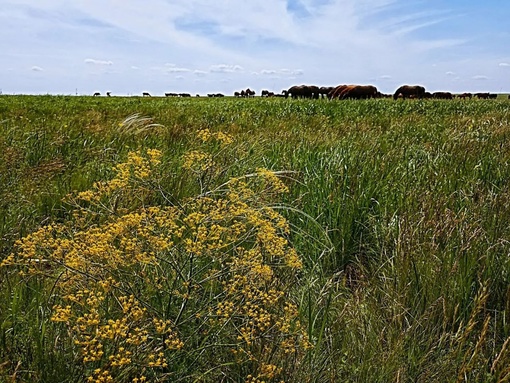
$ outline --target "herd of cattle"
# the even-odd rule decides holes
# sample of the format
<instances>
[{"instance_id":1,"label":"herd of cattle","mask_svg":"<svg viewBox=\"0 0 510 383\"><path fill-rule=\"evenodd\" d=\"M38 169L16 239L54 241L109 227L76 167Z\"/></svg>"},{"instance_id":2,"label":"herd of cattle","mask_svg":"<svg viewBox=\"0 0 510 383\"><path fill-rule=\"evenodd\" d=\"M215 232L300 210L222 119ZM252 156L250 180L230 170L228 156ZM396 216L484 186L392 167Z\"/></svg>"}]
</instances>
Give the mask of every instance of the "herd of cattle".
<instances>
[{"instance_id":1,"label":"herd of cattle","mask_svg":"<svg viewBox=\"0 0 510 383\"><path fill-rule=\"evenodd\" d=\"M415 98L420 99L444 99L463 98L461 99L476 97L482 99L495 99L499 95L486 92L473 94L467 92L455 95L450 92L437 92L431 93L426 91L425 87L418 85L404 85L400 87L392 94L385 94L380 92L375 86L369 85L339 85L335 87L322 87L303 85L293 86L287 90L283 90L281 94L273 95L287 98L290 97L295 99L300 98L304 98L317 99L321 98L336 99L363 99L376 98L411 99ZM262 96L272 96L266 91L262 91Z\"/></svg>"},{"instance_id":2,"label":"herd of cattle","mask_svg":"<svg viewBox=\"0 0 510 383\"><path fill-rule=\"evenodd\" d=\"M429 93L423 86L417 85L404 85L398 88L394 94L385 94L380 92L375 86L369 85L342 85L325 87L321 87L310 85L297 85L276 94L267 90L261 90L261 97L279 97L297 99L315 99L326 98L331 100L338 99L358 99L381 98L406 99L449 99L458 98L463 99L475 97L481 99L495 99L498 95L494 93L485 92L481 93L468 93L454 94L446 91ZM248 88L248 89L234 92L234 97L255 97L256 92ZM190 93L165 93L165 97L191 97ZM219 93L207 94L207 97L223 97L226 95ZM151 97L151 93L143 92L142 97ZM96 92L93 96L101 96L100 92ZM106 94L109 98L112 92L107 92ZM201 97L198 93L195 97ZM510 94L507 98L510 99Z\"/></svg>"}]
</instances>

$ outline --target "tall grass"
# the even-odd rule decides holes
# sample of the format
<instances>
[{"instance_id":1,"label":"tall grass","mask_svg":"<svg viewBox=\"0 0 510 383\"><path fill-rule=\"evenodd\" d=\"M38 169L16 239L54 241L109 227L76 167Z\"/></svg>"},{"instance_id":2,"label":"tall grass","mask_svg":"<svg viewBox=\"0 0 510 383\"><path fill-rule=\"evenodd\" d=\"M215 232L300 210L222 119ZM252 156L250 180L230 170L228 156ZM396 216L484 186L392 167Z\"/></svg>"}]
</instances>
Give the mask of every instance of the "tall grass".
<instances>
[{"instance_id":1,"label":"tall grass","mask_svg":"<svg viewBox=\"0 0 510 383\"><path fill-rule=\"evenodd\" d=\"M95 182L113 177L112 166L125 160L130 151L152 148L161 150L163 171L158 181L160 192L153 197L156 204L174 204L222 185L232 177L253 173L260 167L282 172L290 192L272 205L287 218L291 228L289 239L300 255L304 266L300 282L291 288L292 301L298 304L300 317L314 346L288 377L288 381L429 382L459 381L498 382L510 379L508 342L510 331L507 317L510 309L509 221L510 103L504 100L430 100L405 102L388 100L345 101L258 99L169 99L1 96L0 101L0 217L1 259L12 253L14 241L47 224L67 221L72 211L63 198L71 192L89 190ZM0 377L32 376L42 381L63 381L70 369L78 381L82 367L70 364L69 348L54 345L64 334L49 321L51 305L41 294L42 287L12 274L5 266L1 270L0 337ZM196 131L205 129L235 136L236 150L222 153L217 172L197 178L183 172L179 165L196 140ZM129 115L149 118L135 129L129 129Z\"/></svg>"}]
</instances>

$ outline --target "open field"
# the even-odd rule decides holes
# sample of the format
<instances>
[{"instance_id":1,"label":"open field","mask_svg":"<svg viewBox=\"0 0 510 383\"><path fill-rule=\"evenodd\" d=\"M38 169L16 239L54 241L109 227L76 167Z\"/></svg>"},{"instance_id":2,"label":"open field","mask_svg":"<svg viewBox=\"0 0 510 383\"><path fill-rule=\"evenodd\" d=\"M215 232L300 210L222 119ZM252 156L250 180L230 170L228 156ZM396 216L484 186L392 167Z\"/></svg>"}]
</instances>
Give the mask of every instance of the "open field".
<instances>
[{"instance_id":1,"label":"open field","mask_svg":"<svg viewBox=\"0 0 510 383\"><path fill-rule=\"evenodd\" d=\"M328 100L80 97L38 96L0 96L0 359L0 381L73 382L89 381L320 382L501 382L510 380L510 99L493 100Z\"/></svg>"}]
</instances>

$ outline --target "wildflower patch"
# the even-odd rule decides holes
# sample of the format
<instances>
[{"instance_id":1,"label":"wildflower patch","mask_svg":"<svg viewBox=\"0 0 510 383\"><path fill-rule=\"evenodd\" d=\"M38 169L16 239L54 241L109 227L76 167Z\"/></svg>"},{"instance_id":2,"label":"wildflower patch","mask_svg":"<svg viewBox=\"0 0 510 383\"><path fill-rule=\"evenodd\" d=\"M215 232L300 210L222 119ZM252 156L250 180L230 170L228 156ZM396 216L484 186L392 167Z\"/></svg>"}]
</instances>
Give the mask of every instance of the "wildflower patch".
<instances>
[{"instance_id":1,"label":"wildflower patch","mask_svg":"<svg viewBox=\"0 0 510 383\"><path fill-rule=\"evenodd\" d=\"M287 188L273 172L261 168L248 177L233 178L216 191L181 201L176 205L152 205L150 196L162 191L154 187L160 174L162 153L155 149L142 152L131 152L126 160L113 168L115 175L111 180L95 184L91 189L69 196L68 203L74 208L73 218L64 223L47 225L18 241L14 253L1 263L3 267L11 267L23 276L39 279L46 284L54 302L50 321L55 326L63 326L75 346L77 362L82 363L87 382L130 382L161 379L187 378L214 381L226 376L247 381L282 381L290 372L284 370L302 358L311 344L298 316L298 306L290 298L290 292L297 282L297 275L302 267L300 258L288 240L289 226L282 215L269 206ZM214 163L209 144L214 140L213 149L220 150L233 142L228 135L201 130L197 135L202 146L183 155L183 170L195 173L206 172Z\"/></svg>"}]
</instances>

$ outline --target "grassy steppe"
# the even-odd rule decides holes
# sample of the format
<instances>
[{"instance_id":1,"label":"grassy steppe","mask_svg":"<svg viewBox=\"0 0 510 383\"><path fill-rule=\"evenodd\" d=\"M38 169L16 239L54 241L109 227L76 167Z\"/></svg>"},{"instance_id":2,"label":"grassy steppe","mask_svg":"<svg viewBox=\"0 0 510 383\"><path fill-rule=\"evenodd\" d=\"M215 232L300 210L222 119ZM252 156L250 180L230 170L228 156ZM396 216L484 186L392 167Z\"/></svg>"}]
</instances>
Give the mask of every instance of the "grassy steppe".
<instances>
[{"instance_id":1,"label":"grassy steppe","mask_svg":"<svg viewBox=\"0 0 510 383\"><path fill-rule=\"evenodd\" d=\"M290 192L267 201L258 198L287 219L291 230L285 235L304 263L300 272L280 275L286 299L296 305L301 325L314 348L279 354L269 335L263 342L275 352L270 364L282 369L278 374L265 373L257 358L242 362L217 349L233 347L230 338L209 339L210 354L199 347L191 320L178 329L185 341L182 349L171 350L172 364L146 374L152 381L206 381L413 382L502 382L510 379L509 323L510 303L510 102L506 100L413 100L409 101L375 100L330 102L326 100L110 98L35 96L1 96L0 101L0 261L15 251L15 241L49 224L71 222L76 208L65 198L69 193L94 189L94 183L115 177L114 165L125 162L129 152L157 149L162 152L161 169L156 179L144 186L156 192L147 197L129 200L138 209L150 206L177 206L187 199L208 193L234 177L252 174L259 168L279 171ZM7 264L0 269L0 381L83 381L85 375L101 382L75 346L71 328L53 320L59 269L45 276L19 275L17 267ZM187 172L182 168L183 156L200 143L196 131L224 132L235 138L231 151L211 144L217 163L215 171ZM179 320L183 310L168 310L166 320ZM134 373L118 374L115 381L135 381ZM146 308L156 307L149 296ZM90 224L100 225L101 217ZM222 364L212 372L207 369Z\"/></svg>"}]
</instances>

